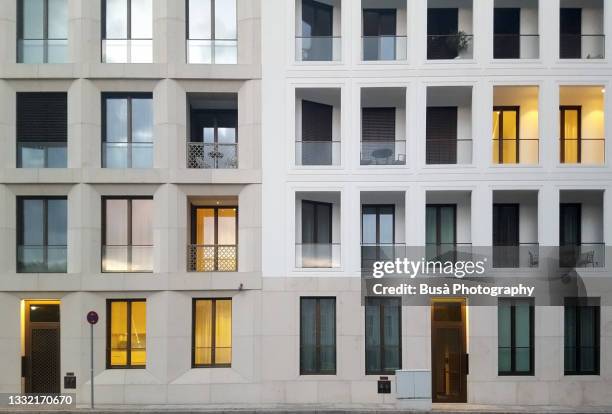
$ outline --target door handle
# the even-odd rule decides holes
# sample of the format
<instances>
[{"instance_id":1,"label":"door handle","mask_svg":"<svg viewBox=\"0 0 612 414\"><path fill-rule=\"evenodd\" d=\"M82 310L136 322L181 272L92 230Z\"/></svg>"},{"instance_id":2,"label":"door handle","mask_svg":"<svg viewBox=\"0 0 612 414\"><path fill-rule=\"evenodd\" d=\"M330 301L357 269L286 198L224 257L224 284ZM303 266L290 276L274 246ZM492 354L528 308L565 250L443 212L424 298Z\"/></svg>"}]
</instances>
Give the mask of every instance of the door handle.
<instances>
[{"instance_id":1,"label":"door handle","mask_svg":"<svg viewBox=\"0 0 612 414\"><path fill-rule=\"evenodd\" d=\"M465 359L466 375L470 374L469 373L469 355L467 352L465 355Z\"/></svg>"}]
</instances>

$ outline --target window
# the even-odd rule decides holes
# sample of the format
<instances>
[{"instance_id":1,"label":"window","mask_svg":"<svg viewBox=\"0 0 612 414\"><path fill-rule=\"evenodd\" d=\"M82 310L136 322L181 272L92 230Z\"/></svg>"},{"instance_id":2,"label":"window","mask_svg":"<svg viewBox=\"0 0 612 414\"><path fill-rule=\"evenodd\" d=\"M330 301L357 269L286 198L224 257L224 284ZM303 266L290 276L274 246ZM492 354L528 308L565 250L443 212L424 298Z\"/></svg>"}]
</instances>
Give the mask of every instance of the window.
<instances>
[{"instance_id":1,"label":"window","mask_svg":"<svg viewBox=\"0 0 612 414\"><path fill-rule=\"evenodd\" d=\"M534 304L532 299L514 299L500 298L498 306L498 375L534 375Z\"/></svg>"},{"instance_id":2,"label":"window","mask_svg":"<svg viewBox=\"0 0 612 414\"><path fill-rule=\"evenodd\" d=\"M428 259L445 260L456 261L457 206L454 204L427 204L426 209L426 255Z\"/></svg>"},{"instance_id":3,"label":"window","mask_svg":"<svg viewBox=\"0 0 612 414\"><path fill-rule=\"evenodd\" d=\"M493 206L493 268L518 268L520 265L520 253L519 249L520 243L520 204L507 204L495 203Z\"/></svg>"},{"instance_id":4,"label":"window","mask_svg":"<svg viewBox=\"0 0 612 414\"><path fill-rule=\"evenodd\" d=\"M187 58L189 63L209 64L213 63L220 64L237 64L237 33L236 0L187 0L188 13L187 42L188 54Z\"/></svg>"},{"instance_id":5,"label":"window","mask_svg":"<svg viewBox=\"0 0 612 414\"><path fill-rule=\"evenodd\" d=\"M520 141L519 134L520 128L519 124L520 120L520 107L494 107L493 112L493 142L494 140L493 156L495 164L515 164L520 162L520 149L519 145Z\"/></svg>"},{"instance_id":6,"label":"window","mask_svg":"<svg viewBox=\"0 0 612 414\"><path fill-rule=\"evenodd\" d=\"M153 164L153 106L152 93L140 93L138 94L104 94L102 99L103 121L103 135L102 164L104 168L152 168Z\"/></svg>"},{"instance_id":7,"label":"window","mask_svg":"<svg viewBox=\"0 0 612 414\"><path fill-rule=\"evenodd\" d=\"M68 0L18 0L17 5L18 9L17 62L34 64L47 63L68 63Z\"/></svg>"},{"instance_id":8,"label":"window","mask_svg":"<svg viewBox=\"0 0 612 414\"><path fill-rule=\"evenodd\" d=\"M107 369L120 368L145 368L146 364L146 301L143 299L107 300Z\"/></svg>"},{"instance_id":9,"label":"window","mask_svg":"<svg viewBox=\"0 0 612 414\"><path fill-rule=\"evenodd\" d=\"M397 9L363 9L363 15L362 19L363 23L363 61L401 60L405 59L405 52L401 49L405 48L405 37L398 37L396 32L397 18Z\"/></svg>"},{"instance_id":10,"label":"window","mask_svg":"<svg viewBox=\"0 0 612 414\"><path fill-rule=\"evenodd\" d=\"M17 92L17 168L67 168L67 93L48 92L43 93L35 92Z\"/></svg>"},{"instance_id":11,"label":"window","mask_svg":"<svg viewBox=\"0 0 612 414\"><path fill-rule=\"evenodd\" d=\"M238 228L237 224L238 214L238 207L206 207L194 206L192 210L192 244L189 250L189 270L199 272L223 271L228 272L237 271L237 248Z\"/></svg>"},{"instance_id":12,"label":"window","mask_svg":"<svg viewBox=\"0 0 612 414\"><path fill-rule=\"evenodd\" d=\"M17 273L67 273L67 197L17 197L17 221L18 225L17 250Z\"/></svg>"},{"instance_id":13,"label":"window","mask_svg":"<svg viewBox=\"0 0 612 414\"><path fill-rule=\"evenodd\" d=\"M106 63L152 63L152 19L152 0L104 0L102 5L103 23L102 27L103 31L102 36L103 41L102 50L102 61Z\"/></svg>"},{"instance_id":14,"label":"window","mask_svg":"<svg viewBox=\"0 0 612 414\"><path fill-rule=\"evenodd\" d=\"M332 297L326 297L316 298L304 297L300 299L300 375L316 374L321 375L327 374L332 375L336 375L336 299Z\"/></svg>"},{"instance_id":15,"label":"window","mask_svg":"<svg viewBox=\"0 0 612 414\"><path fill-rule=\"evenodd\" d=\"M230 367L232 358L232 299L193 299L193 314L192 319L193 323L192 354L192 367Z\"/></svg>"},{"instance_id":16,"label":"window","mask_svg":"<svg viewBox=\"0 0 612 414\"><path fill-rule=\"evenodd\" d=\"M237 140L238 110L206 109L192 109L190 113L190 119L191 139L189 143L189 149L188 168L215 169L238 168L238 145Z\"/></svg>"},{"instance_id":17,"label":"window","mask_svg":"<svg viewBox=\"0 0 612 414\"><path fill-rule=\"evenodd\" d=\"M104 197L103 202L103 239L102 272L152 272L153 266L153 198L126 198Z\"/></svg>"},{"instance_id":18,"label":"window","mask_svg":"<svg viewBox=\"0 0 612 414\"><path fill-rule=\"evenodd\" d=\"M302 61L333 61L334 44L333 29L334 24L333 20L334 10L333 6L319 1L311 0L302 0L301 21L302 29L301 37L297 37L299 42L301 40L302 46L300 52Z\"/></svg>"},{"instance_id":19,"label":"window","mask_svg":"<svg viewBox=\"0 0 612 414\"><path fill-rule=\"evenodd\" d=\"M566 298L565 302L564 323L564 338L565 350L564 355L565 375L599 375L600 349L600 307L598 298Z\"/></svg>"},{"instance_id":20,"label":"window","mask_svg":"<svg viewBox=\"0 0 612 414\"><path fill-rule=\"evenodd\" d=\"M365 341L366 375L385 374L393 375L397 369L401 369L401 298L366 298L365 313Z\"/></svg>"},{"instance_id":21,"label":"window","mask_svg":"<svg viewBox=\"0 0 612 414\"><path fill-rule=\"evenodd\" d=\"M305 200L302 200L301 204L302 212L301 222L302 260L302 268L329 268L333 267L333 234L332 217L333 205L330 203Z\"/></svg>"}]
</instances>

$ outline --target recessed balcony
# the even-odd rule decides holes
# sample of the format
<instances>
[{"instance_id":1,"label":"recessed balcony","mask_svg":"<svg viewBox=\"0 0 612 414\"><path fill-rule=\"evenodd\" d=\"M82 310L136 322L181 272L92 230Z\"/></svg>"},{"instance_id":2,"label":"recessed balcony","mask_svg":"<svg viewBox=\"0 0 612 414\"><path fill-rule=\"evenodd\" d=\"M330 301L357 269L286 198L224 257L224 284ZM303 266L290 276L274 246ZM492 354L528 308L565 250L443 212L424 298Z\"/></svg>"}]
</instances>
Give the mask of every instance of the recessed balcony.
<instances>
[{"instance_id":1,"label":"recessed balcony","mask_svg":"<svg viewBox=\"0 0 612 414\"><path fill-rule=\"evenodd\" d=\"M561 0L560 5L560 59L601 59L605 58L604 0Z\"/></svg>"},{"instance_id":2,"label":"recessed balcony","mask_svg":"<svg viewBox=\"0 0 612 414\"><path fill-rule=\"evenodd\" d=\"M471 260L472 254L471 231L471 191L428 191L426 195L426 260L445 261Z\"/></svg>"},{"instance_id":3,"label":"recessed balcony","mask_svg":"<svg viewBox=\"0 0 612 414\"><path fill-rule=\"evenodd\" d=\"M539 59L539 34L538 0L495 0L494 7L494 32L493 47L494 59Z\"/></svg>"},{"instance_id":4,"label":"recessed balcony","mask_svg":"<svg viewBox=\"0 0 612 414\"><path fill-rule=\"evenodd\" d=\"M407 13L406 0L362 0L362 59L365 61L404 61L407 57Z\"/></svg>"},{"instance_id":5,"label":"recessed balcony","mask_svg":"<svg viewBox=\"0 0 612 414\"><path fill-rule=\"evenodd\" d=\"M324 62L337 61L341 60L341 0L296 0L296 51L295 55L296 61Z\"/></svg>"},{"instance_id":6,"label":"recessed balcony","mask_svg":"<svg viewBox=\"0 0 612 414\"><path fill-rule=\"evenodd\" d=\"M473 19L472 0L428 0L427 5L427 60L460 59L473 59Z\"/></svg>"}]
</instances>

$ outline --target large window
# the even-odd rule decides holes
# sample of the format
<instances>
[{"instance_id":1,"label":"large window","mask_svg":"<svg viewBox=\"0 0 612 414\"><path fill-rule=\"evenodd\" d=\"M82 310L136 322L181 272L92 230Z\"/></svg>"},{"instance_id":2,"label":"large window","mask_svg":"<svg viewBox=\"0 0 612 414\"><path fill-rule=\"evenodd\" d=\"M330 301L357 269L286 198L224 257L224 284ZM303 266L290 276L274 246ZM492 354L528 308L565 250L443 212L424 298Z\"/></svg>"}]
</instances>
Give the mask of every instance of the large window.
<instances>
[{"instance_id":1,"label":"large window","mask_svg":"<svg viewBox=\"0 0 612 414\"><path fill-rule=\"evenodd\" d=\"M232 272L237 270L238 211L237 207L214 207L194 206L192 210L192 243L189 247L189 271L204 272L218 271L225 272Z\"/></svg>"},{"instance_id":2,"label":"large window","mask_svg":"<svg viewBox=\"0 0 612 414\"><path fill-rule=\"evenodd\" d=\"M187 46L189 63L212 64L237 64L237 37L236 0L187 0L188 8Z\"/></svg>"},{"instance_id":3,"label":"large window","mask_svg":"<svg viewBox=\"0 0 612 414\"><path fill-rule=\"evenodd\" d=\"M102 272L152 272L153 266L153 198L125 198L105 197L103 201L103 239Z\"/></svg>"},{"instance_id":4,"label":"large window","mask_svg":"<svg viewBox=\"0 0 612 414\"><path fill-rule=\"evenodd\" d=\"M103 117L103 133L102 164L104 168L152 168L153 164L153 106L152 93L138 93L136 94L104 94L102 103Z\"/></svg>"},{"instance_id":5,"label":"large window","mask_svg":"<svg viewBox=\"0 0 612 414\"><path fill-rule=\"evenodd\" d=\"M498 375L534 375L534 304L532 299L514 299L500 298L498 306Z\"/></svg>"},{"instance_id":6,"label":"large window","mask_svg":"<svg viewBox=\"0 0 612 414\"><path fill-rule=\"evenodd\" d=\"M152 0L103 0L103 17L102 34L103 42L102 49L103 53L102 61L106 63L152 63L152 39L153 35L152 24L153 19L152 12Z\"/></svg>"},{"instance_id":7,"label":"large window","mask_svg":"<svg viewBox=\"0 0 612 414\"><path fill-rule=\"evenodd\" d=\"M383 374L388 374L393 375L397 369L401 369L401 298L366 298L365 313L365 345L366 375Z\"/></svg>"},{"instance_id":8,"label":"large window","mask_svg":"<svg viewBox=\"0 0 612 414\"><path fill-rule=\"evenodd\" d=\"M107 300L107 368L145 368L146 364L146 301L143 299Z\"/></svg>"},{"instance_id":9,"label":"large window","mask_svg":"<svg viewBox=\"0 0 612 414\"><path fill-rule=\"evenodd\" d=\"M192 362L192 367L230 367L232 358L232 299L194 299L193 304L193 321Z\"/></svg>"},{"instance_id":10,"label":"large window","mask_svg":"<svg viewBox=\"0 0 612 414\"><path fill-rule=\"evenodd\" d=\"M18 225L17 250L17 272L22 273L67 273L67 197L18 197L17 202Z\"/></svg>"},{"instance_id":11,"label":"large window","mask_svg":"<svg viewBox=\"0 0 612 414\"><path fill-rule=\"evenodd\" d=\"M300 299L300 375L315 374L321 375L326 374L334 375L336 371L336 299L332 297L322 297L318 298L304 297Z\"/></svg>"},{"instance_id":12,"label":"large window","mask_svg":"<svg viewBox=\"0 0 612 414\"><path fill-rule=\"evenodd\" d=\"M46 63L66 63L68 59L68 0L18 0L17 59L18 63L29 63L33 64Z\"/></svg>"},{"instance_id":13,"label":"large window","mask_svg":"<svg viewBox=\"0 0 612 414\"><path fill-rule=\"evenodd\" d=\"M565 350L564 355L565 375L599 375L600 367L600 312L599 299L595 298L566 298L565 304L564 321L564 338Z\"/></svg>"},{"instance_id":14,"label":"large window","mask_svg":"<svg viewBox=\"0 0 612 414\"><path fill-rule=\"evenodd\" d=\"M17 168L67 168L67 94L63 92L17 92Z\"/></svg>"}]
</instances>

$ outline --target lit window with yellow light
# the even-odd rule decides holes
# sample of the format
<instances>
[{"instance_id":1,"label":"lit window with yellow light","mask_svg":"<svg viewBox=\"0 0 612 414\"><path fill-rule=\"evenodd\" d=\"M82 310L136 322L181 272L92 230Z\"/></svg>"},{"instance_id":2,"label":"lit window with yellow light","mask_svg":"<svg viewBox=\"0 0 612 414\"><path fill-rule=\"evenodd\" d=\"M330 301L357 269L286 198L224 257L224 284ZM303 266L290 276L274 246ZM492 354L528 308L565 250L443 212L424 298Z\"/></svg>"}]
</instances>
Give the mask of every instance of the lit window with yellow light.
<instances>
[{"instance_id":1,"label":"lit window with yellow light","mask_svg":"<svg viewBox=\"0 0 612 414\"><path fill-rule=\"evenodd\" d=\"M108 368L144 368L146 365L146 300L110 300L108 303L108 330L109 338L107 338L107 364Z\"/></svg>"},{"instance_id":2,"label":"lit window with yellow light","mask_svg":"<svg viewBox=\"0 0 612 414\"><path fill-rule=\"evenodd\" d=\"M232 351L232 303L231 299L195 299L193 303L193 342L192 365L195 367L227 367L231 366Z\"/></svg>"}]
</instances>

